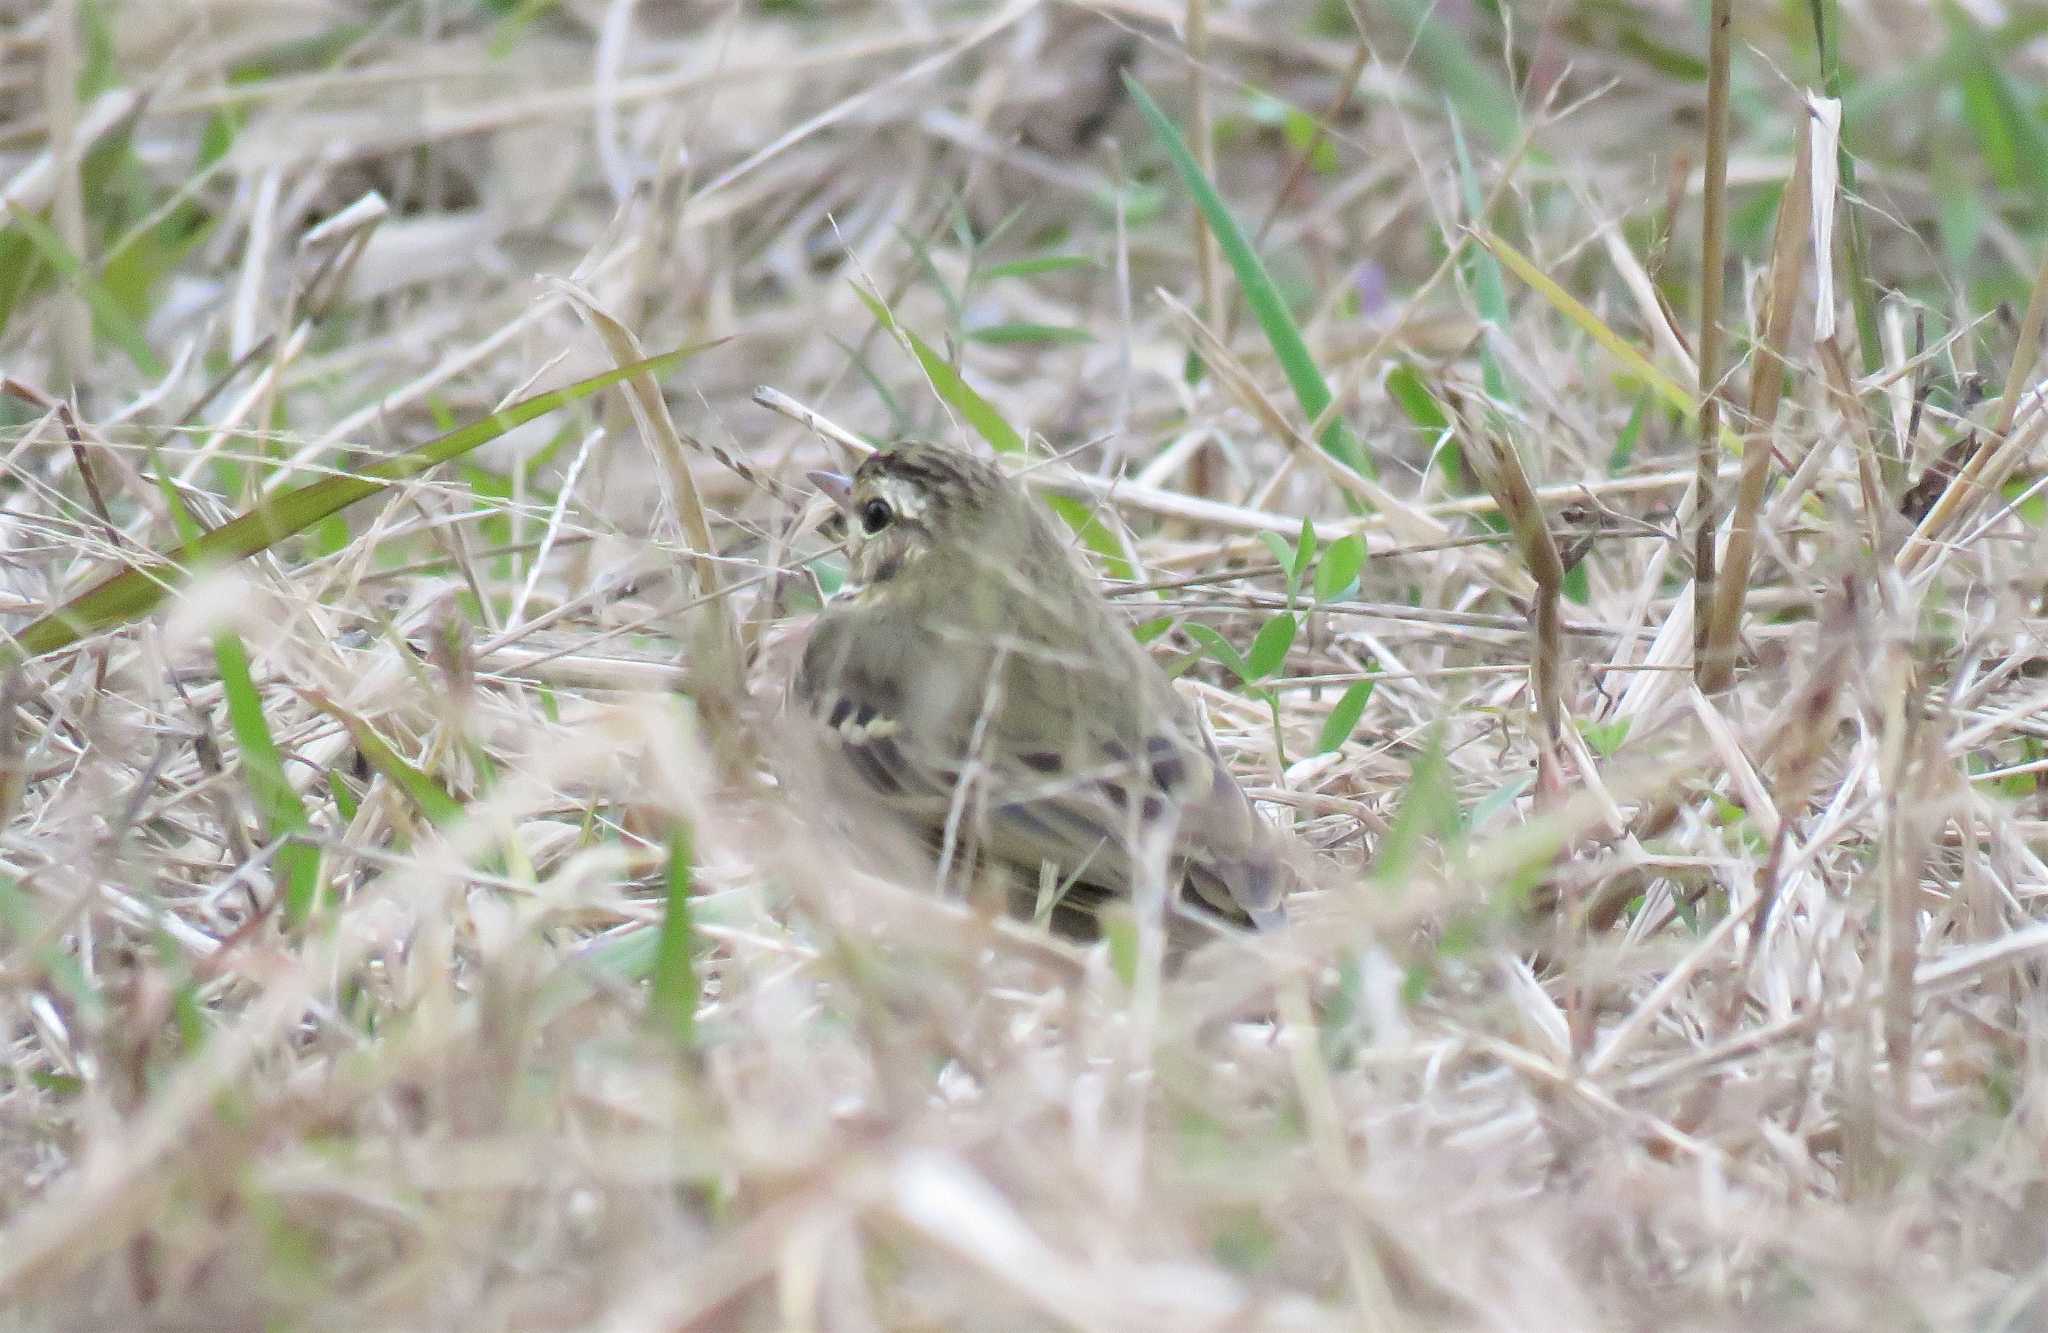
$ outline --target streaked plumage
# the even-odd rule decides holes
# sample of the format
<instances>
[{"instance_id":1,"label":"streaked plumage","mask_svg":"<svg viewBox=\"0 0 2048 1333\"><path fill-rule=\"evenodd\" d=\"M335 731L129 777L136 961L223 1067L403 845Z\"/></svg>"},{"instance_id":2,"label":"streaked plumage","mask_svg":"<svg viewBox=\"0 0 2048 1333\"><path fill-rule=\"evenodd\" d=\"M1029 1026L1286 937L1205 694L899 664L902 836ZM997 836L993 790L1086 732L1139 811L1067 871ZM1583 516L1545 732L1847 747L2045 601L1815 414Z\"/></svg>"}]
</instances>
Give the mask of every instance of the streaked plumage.
<instances>
[{"instance_id":1,"label":"streaked plumage","mask_svg":"<svg viewBox=\"0 0 2048 1333\"><path fill-rule=\"evenodd\" d=\"M1196 712L1108 608L1045 510L993 466L942 445L911 442L867 458L852 480L819 475L846 513L853 549L849 583L814 623L794 685L794 698L822 727L827 747L871 793L933 839L952 821L959 837L1026 869L1048 862L1083 886L1069 906L1124 891L1156 841L1187 900L1227 920L1271 924L1290 874L1275 840L1229 773Z\"/></svg>"}]
</instances>

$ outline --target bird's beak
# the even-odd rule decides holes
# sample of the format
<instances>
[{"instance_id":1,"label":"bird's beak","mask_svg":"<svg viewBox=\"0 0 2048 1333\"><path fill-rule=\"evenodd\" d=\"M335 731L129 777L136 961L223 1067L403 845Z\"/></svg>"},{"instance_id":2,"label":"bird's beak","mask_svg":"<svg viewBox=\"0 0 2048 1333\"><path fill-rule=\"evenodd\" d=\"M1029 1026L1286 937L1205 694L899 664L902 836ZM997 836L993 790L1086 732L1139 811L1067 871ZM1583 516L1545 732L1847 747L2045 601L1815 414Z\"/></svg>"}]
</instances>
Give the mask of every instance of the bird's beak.
<instances>
[{"instance_id":1,"label":"bird's beak","mask_svg":"<svg viewBox=\"0 0 2048 1333\"><path fill-rule=\"evenodd\" d=\"M808 479L843 512L850 513L852 505L853 484L850 478L842 474L828 471L812 471L807 474Z\"/></svg>"}]
</instances>

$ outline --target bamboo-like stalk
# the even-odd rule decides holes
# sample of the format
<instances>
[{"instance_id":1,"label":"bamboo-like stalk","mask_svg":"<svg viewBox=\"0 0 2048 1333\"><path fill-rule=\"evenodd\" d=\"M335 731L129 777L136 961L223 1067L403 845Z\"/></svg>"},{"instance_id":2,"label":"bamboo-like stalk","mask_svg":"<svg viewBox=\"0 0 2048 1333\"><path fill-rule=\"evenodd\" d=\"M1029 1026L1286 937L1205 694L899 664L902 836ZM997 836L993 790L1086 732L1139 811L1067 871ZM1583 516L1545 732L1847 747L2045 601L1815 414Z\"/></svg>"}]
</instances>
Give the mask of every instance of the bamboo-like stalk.
<instances>
[{"instance_id":1,"label":"bamboo-like stalk","mask_svg":"<svg viewBox=\"0 0 2048 1333\"><path fill-rule=\"evenodd\" d=\"M1880 876L1881 909L1880 934L1884 985L1882 1026L1895 1106L1902 1111L1909 1106L1914 1039L1915 977L1920 945L1920 872L1928 850L1932 793L1926 789L1942 768L1940 736L1925 725L1923 699L1914 679L1914 666L1901 643L1886 644L1882 676L1882 764L1885 807Z\"/></svg>"},{"instance_id":2,"label":"bamboo-like stalk","mask_svg":"<svg viewBox=\"0 0 2048 1333\"><path fill-rule=\"evenodd\" d=\"M1709 22L1710 40L1702 237L1700 319L1697 363L1700 404L1696 450L1695 607L1709 606L1715 596L1718 511L1714 487L1719 462L1721 319L1726 220L1727 132L1732 0L1713 0ZM1705 689L1708 676L1708 620L1697 616L1694 635L1696 677Z\"/></svg>"},{"instance_id":3,"label":"bamboo-like stalk","mask_svg":"<svg viewBox=\"0 0 2048 1333\"><path fill-rule=\"evenodd\" d=\"M1804 276L1808 226L1812 209L1811 118L1802 112L1792 175L1781 202L1773 241L1763 341L1751 375L1747 417L1743 424L1743 466L1718 582L1702 623L1705 628L1698 678L1702 689L1712 694L1732 684L1737 643L1755 549L1758 524L1772 453L1770 442L1782 397L1786 351Z\"/></svg>"}]
</instances>

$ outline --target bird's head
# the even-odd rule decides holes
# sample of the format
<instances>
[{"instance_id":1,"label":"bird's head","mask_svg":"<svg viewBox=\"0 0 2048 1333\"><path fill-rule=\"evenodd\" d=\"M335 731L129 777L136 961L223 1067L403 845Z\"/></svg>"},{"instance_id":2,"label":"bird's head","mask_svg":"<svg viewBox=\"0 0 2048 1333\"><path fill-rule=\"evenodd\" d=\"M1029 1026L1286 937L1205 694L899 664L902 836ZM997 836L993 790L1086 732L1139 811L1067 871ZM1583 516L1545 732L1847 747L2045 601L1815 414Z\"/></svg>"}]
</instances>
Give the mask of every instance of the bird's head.
<instances>
[{"instance_id":1,"label":"bird's head","mask_svg":"<svg viewBox=\"0 0 2048 1333\"><path fill-rule=\"evenodd\" d=\"M993 558L1025 535L1015 529L1032 521L1033 515L1017 488L995 467L954 448L928 442L906 442L867 457L850 478L832 473L811 473L811 480L841 507L849 531L852 581L873 588L935 573L955 578Z\"/></svg>"}]
</instances>

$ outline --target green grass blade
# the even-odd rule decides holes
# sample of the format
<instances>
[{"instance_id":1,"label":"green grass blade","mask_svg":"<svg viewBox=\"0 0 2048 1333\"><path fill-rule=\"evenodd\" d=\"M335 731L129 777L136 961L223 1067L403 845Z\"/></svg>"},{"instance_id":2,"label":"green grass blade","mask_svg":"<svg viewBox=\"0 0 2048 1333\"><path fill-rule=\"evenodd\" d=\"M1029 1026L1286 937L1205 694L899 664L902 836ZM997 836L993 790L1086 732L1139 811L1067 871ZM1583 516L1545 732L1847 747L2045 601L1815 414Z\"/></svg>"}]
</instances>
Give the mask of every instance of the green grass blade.
<instances>
[{"instance_id":1,"label":"green grass blade","mask_svg":"<svg viewBox=\"0 0 2048 1333\"><path fill-rule=\"evenodd\" d=\"M301 926L315 909L318 892L321 856L318 848L289 836L310 831L310 817L285 775L281 755L267 720L251 674L247 651L241 639L232 632L223 632L215 638L215 655L227 706L230 726L240 751L240 766L267 839L288 838L276 850L273 863L282 889L285 921L291 927Z\"/></svg>"},{"instance_id":2,"label":"green grass blade","mask_svg":"<svg viewBox=\"0 0 2048 1333\"><path fill-rule=\"evenodd\" d=\"M1054 254L994 264L980 270L979 277L985 281L1011 277L1023 277L1082 268L1098 267L1097 261L1085 255L1065 254Z\"/></svg>"},{"instance_id":3,"label":"green grass blade","mask_svg":"<svg viewBox=\"0 0 2048 1333\"><path fill-rule=\"evenodd\" d=\"M664 371L715 343L701 343L616 368L532 397L443 435L415 449L371 465L355 475L331 476L273 497L196 540L185 542L162 559L147 561L104 580L24 629L1 659L27 660L68 646L84 636L121 625L150 611L197 567L233 563L303 531L324 518L399 481L414 477L499 437L519 425L641 373Z\"/></svg>"},{"instance_id":4,"label":"green grass blade","mask_svg":"<svg viewBox=\"0 0 2048 1333\"><path fill-rule=\"evenodd\" d=\"M453 823L464 814L464 804L431 775L404 759L385 741L366 720L324 698L308 693L307 698L316 708L341 722L367 763L401 790L428 821L438 827Z\"/></svg>"},{"instance_id":5,"label":"green grass blade","mask_svg":"<svg viewBox=\"0 0 2048 1333\"><path fill-rule=\"evenodd\" d=\"M1504 277L1498 259L1484 247L1465 247L1463 254L1480 320L1498 335L1510 326ZM1454 109L1449 118L1463 206L1470 226L1482 225L1485 206L1476 171L1467 149L1461 121ZM1478 350L1485 393L1497 404L1511 404L1513 400L1490 338L1482 338Z\"/></svg>"},{"instance_id":6,"label":"green grass blade","mask_svg":"<svg viewBox=\"0 0 2048 1333\"><path fill-rule=\"evenodd\" d=\"M116 298L84 266L45 220L20 208L11 209L15 225L43 260L65 280L76 285L86 300L100 332L120 347L140 373L152 379L162 379L166 370L150 348L142 332Z\"/></svg>"},{"instance_id":7,"label":"green grass blade","mask_svg":"<svg viewBox=\"0 0 2048 1333\"><path fill-rule=\"evenodd\" d=\"M1387 887L1400 887L1417 864L1427 843L1433 839L1447 839L1460 828L1460 814L1444 750L1441 723L1432 726L1412 767L1410 779L1390 830L1378 846L1370 878Z\"/></svg>"},{"instance_id":8,"label":"green grass blade","mask_svg":"<svg viewBox=\"0 0 2048 1333\"><path fill-rule=\"evenodd\" d=\"M948 311L950 329L959 329L963 316L962 300L941 273L931 256L929 248L922 239L898 225L894 230L910 250L928 284L937 291Z\"/></svg>"},{"instance_id":9,"label":"green grass blade","mask_svg":"<svg viewBox=\"0 0 2048 1333\"><path fill-rule=\"evenodd\" d=\"M990 345L1088 344L1096 341L1094 335L1085 329L1067 326L1025 322L991 324L967 330L964 335L967 341Z\"/></svg>"},{"instance_id":10,"label":"green grass blade","mask_svg":"<svg viewBox=\"0 0 2048 1333\"><path fill-rule=\"evenodd\" d=\"M1047 493L1042 497L1044 503L1073 530L1080 542L1103 560L1105 571L1113 578L1128 580L1134 577L1134 571L1125 551L1110 528L1103 524L1089 505L1073 497Z\"/></svg>"},{"instance_id":11,"label":"green grass blade","mask_svg":"<svg viewBox=\"0 0 2048 1333\"><path fill-rule=\"evenodd\" d=\"M899 323L880 300L856 285L855 292L881 326L904 340L942 401L959 413L978 434L999 453L1023 453L1026 447L1024 438L987 399L969 385L959 371L913 331ZM1046 505L1074 531L1083 544L1103 558L1112 577L1131 578L1133 573L1126 554L1112 534L1085 505L1068 497L1045 496Z\"/></svg>"},{"instance_id":12,"label":"green grass blade","mask_svg":"<svg viewBox=\"0 0 2048 1333\"><path fill-rule=\"evenodd\" d=\"M343 828L354 821L360 803L338 771L330 769L327 774L327 786L334 803Z\"/></svg>"},{"instance_id":13,"label":"green grass blade","mask_svg":"<svg viewBox=\"0 0 2048 1333\"><path fill-rule=\"evenodd\" d=\"M1433 17L1433 0L1384 0L1413 39L1413 62L1425 73L1428 85L1443 89L1460 117L1477 128L1495 147L1505 149L1515 143L1520 131L1520 108L1510 88L1501 77L1474 58L1457 31Z\"/></svg>"},{"instance_id":14,"label":"green grass blade","mask_svg":"<svg viewBox=\"0 0 2048 1333\"><path fill-rule=\"evenodd\" d=\"M880 300L856 285L856 293L883 328L903 337L940 398L955 410L999 453L1023 452L1025 446L1023 438L988 400L975 390L947 360L909 329L899 324Z\"/></svg>"},{"instance_id":15,"label":"green grass blade","mask_svg":"<svg viewBox=\"0 0 2048 1333\"><path fill-rule=\"evenodd\" d=\"M1698 413L1698 404L1693 392L1653 364L1649 358L1614 331L1606 323L1507 242L1484 230L1474 232L1476 240L1498 256L1505 268L1547 300L1556 309L1620 362L1625 372L1668 405L1688 416ZM1742 441L1725 421L1718 434L1723 448L1739 454Z\"/></svg>"},{"instance_id":16,"label":"green grass blade","mask_svg":"<svg viewBox=\"0 0 2048 1333\"><path fill-rule=\"evenodd\" d=\"M679 823L669 836L667 853L666 904L659 932L650 991L648 1017L655 1026L670 1033L685 1048L694 1044L697 1008L702 996L701 980L695 965L695 934L690 911L690 898L693 885L693 850L690 829Z\"/></svg>"},{"instance_id":17,"label":"green grass blade","mask_svg":"<svg viewBox=\"0 0 2048 1333\"><path fill-rule=\"evenodd\" d=\"M1333 401L1331 390L1303 340L1292 313L1217 190L1202 171L1176 127L1135 78L1125 72L1123 81L1190 191L1236 276L1245 298L1280 363L1304 413L1313 422ZM1333 418L1318 441L1327 453L1355 471L1367 472L1363 452L1348 425L1340 418Z\"/></svg>"},{"instance_id":18,"label":"green grass blade","mask_svg":"<svg viewBox=\"0 0 2048 1333\"><path fill-rule=\"evenodd\" d=\"M1964 118L1976 137L1985 162L2000 186L2029 193L2038 210L2048 210L2048 132L2027 104L1975 22L1952 4L1945 12L1953 44L1960 56L1958 72Z\"/></svg>"}]
</instances>

